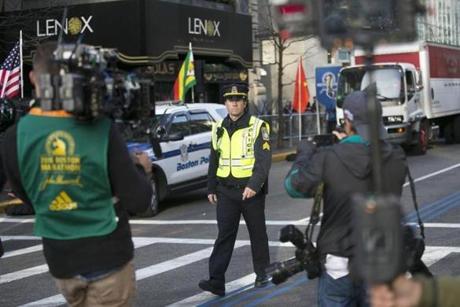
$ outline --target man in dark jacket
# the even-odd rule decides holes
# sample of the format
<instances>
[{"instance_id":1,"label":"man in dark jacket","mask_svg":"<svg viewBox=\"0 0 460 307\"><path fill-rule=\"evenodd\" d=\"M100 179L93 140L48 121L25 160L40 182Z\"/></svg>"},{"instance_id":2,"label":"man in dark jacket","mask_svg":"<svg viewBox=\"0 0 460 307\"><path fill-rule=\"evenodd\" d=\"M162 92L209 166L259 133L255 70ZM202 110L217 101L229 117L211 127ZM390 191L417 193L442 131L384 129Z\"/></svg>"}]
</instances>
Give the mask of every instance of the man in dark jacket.
<instances>
[{"instance_id":1,"label":"man in dark jacket","mask_svg":"<svg viewBox=\"0 0 460 307\"><path fill-rule=\"evenodd\" d=\"M345 121L344 125L345 133L335 133L341 142L332 146L317 149L314 143L305 141L299 143L297 158L285 181L286 190L293 197L313 197L319 183L324 182L323 197L324 201L323 216L321 222L321 227L317 242L323 270L319 280L318 301L319 306L361 306L366 305L366 294L363 285L354 283L349 276L348 265L349 260L352 256L352 247L350 238L352 230L351 220L352 206L352 195L357 194L369 194L372 182L372 175L369 132L369 122L367 114L367 96L365 92L355 92L346 97L343 107ZM400 147L394 147L382 140L381 149L383 160L383 193L400 196L406 173L405 155ZM385 131L381 123L380 139L384 139ZM376 107L381 118L381 104Z\"/></svg>"},{"instance_id":2,"label":"man in dark jacket","mask_svg":"<svg viewBox=\"0 0 460 307\"><path fill-rule=\"evenodd\" d=\"M58 287L70 306L128 306L132 304L135 293L135 275L133 262L134 251L127 211L144 212L148 206L152 196L152 188L145 174L151 172L151 162L145 154L140 154L133 158L139 166L139 171L132 162L124 142L116 127L106 118L102 117L89 122L81 122L63 110L61 102L57 101L50 110L35 107L6 133L2 149L3 167L13 191L18 198L33 205L36 212L34 234L42 238L44 256ZM57 44L50 42L39 46L34 56L33 69L30 76L39 98L45 89L39 81L40 76L60 72L51 59Z\"/></svg>"}]
</instances>

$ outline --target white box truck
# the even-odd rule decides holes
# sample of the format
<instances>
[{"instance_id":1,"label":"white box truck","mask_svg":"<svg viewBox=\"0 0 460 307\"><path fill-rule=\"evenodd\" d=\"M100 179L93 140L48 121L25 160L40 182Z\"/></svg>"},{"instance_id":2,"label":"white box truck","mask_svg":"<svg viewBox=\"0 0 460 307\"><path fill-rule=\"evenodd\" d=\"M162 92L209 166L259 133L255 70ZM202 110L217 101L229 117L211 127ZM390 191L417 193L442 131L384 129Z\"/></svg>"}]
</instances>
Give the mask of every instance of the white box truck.
<instances>
[{"instance_id":1,"label":"white box truck","mask_svg":"<svg viewBox=\"0 0 460 307\"><path fill-rule=\"evenodd\" d=\"M426 152L429 138L431 134L433 125L439 127L440 137L444 137L447 143L460 143L460 48L456 47L429 43L420 41L415 43L377 46L374 51L373 79L377 86L377 99L382 104L383 120L390 141L412 147L416 153L422 154ZM363 51L355 50L353 54L350 66L342 68L339 74L337 97L338 117L341 117L341 107L345 96L354 91L366 89L370 82L370 72L366 71L364 64L365 59Z\"/></svg>"}]
</instances>

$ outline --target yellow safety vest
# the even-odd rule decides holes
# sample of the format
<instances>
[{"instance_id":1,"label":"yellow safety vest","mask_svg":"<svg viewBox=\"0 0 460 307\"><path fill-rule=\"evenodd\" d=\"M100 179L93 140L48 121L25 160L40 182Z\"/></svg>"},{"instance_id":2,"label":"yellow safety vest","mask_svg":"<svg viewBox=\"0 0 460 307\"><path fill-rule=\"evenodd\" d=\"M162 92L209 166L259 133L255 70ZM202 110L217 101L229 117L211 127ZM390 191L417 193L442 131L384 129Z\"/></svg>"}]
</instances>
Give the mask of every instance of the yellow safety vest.
<instances>
[{"instance_id":1,"label":"yellow safety vest","mask_svg":"<svg viewBox=\"0 0 460 307\"><path fill-rule=\"evenodd\" d=\"M226 178L231 174L235 178L247 178L252 176L252 172L255 161L254 150L254 145L261 128L264 123L269 130L268 124L254 116L251 116L248 127L239 129L233 133L231 139L227 130L222 125L222 121L219 122L213 125L212 134L212 145L214 150L219 153L219 160L217 172L217 177ZM219 128L222 128L223 134L218 138L217 132Z\"/></svg>"}]
</instances>

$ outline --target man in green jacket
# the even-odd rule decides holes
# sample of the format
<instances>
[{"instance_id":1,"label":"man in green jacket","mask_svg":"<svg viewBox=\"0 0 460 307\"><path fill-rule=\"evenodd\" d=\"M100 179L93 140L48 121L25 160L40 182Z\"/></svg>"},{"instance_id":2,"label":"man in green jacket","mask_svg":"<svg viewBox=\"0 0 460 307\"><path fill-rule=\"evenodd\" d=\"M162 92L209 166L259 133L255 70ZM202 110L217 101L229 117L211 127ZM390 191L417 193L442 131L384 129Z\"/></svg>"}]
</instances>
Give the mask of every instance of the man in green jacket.
<instances>
[{"instance_id":1,"label":"man in green jacket","mask_svg":"<svg viewBox=\"0 0 460 307\"><path fill-rule=\"evenodd\" d=\"M400 276L392 283L391 288L387 285L376 285L370 288L371 303L373 307L432 307L436 306L449 307L454 307L459 305L460 297L460 293L458 290L460 286L460 277L446 276L428 279L419 277L411 278L404 276Z\"/></svg>"}]
</instances>

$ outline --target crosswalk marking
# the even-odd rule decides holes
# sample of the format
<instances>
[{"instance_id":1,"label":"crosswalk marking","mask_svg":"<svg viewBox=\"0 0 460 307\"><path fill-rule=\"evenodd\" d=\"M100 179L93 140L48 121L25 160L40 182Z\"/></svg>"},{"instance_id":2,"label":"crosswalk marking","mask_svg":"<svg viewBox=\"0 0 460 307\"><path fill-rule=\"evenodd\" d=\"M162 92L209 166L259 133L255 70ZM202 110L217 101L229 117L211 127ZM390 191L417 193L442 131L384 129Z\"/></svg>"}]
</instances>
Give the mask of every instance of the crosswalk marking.
<instances>
[{"instance_id":1,"label":"crosswalk marking","mask_svg":"<svg viewBox=\"0 0 460 307\"><path fill-rule=\"evenodd\" d=\"M19 249L14 251L6 252L2 257L2 258L6 258L16 256L22 255L35 252L40 251L43 249L41 244L37 245L35 245L30 247Z\"/></svg>"},{"instance_id":2,"label":"crosswalk marking","mask_svg":"<svg viewBox=\"0 0 460 307\"><path fill-rule=\"evenodd\" d=\"M248 286L253 285L256 277L255 273L252 273L241 278L230 282L226 284L226 292L228 294L224 297L227 299L240 293L248 289L253 288ZM171 304L165 307L181 307L196 306L202 303L211 299L215 299L216 296L208 292L202 292L195 295L175 303Z\"/></svg>"},{"instance_id":3,"label":"crosswalk marking","mask_svg":"<svg viewBox=\"0 0 460 307\"><path fill-rule=\"evenodd\" d=\"M136 270L137 281L147 278L208 258L212 250L212 246L180 257ZM133 240L136 248L158 243L183 244L197 244L210 245L214 243L214 239L165 238L163 237L134 237ZM451 253L460 253L460 247L428 246L425 251L423 259L427 265L431 265L445 257ZM47 272L48 269L46 265L38 266L11 273L5 274L0 276L0 284L5 283L43 273ZM234 292L239 293L250 288L255 278L254 274L250 274L239 279L227 283L226 287L228 293ZM170 306L187 306L200 304L214 297L212 294L202 292L173 304ZM22 306L57 306L65 303L64 298L60 295L56 295L32 302ZM35 245L30 247L5 254L9 257L24 254L25 251L31 252L41 250L41 245ZM3 236L2 240L39 240L39 238L31 236ZM282 243L274 241L269 241L270 246L286 247L287 246L292 247L291 243ZM250 244L249 240L237 240L235 248L246 246Z\"/></svg>"},{"instance_id":4,"label":"crosswalk marking","mask_svg":"<svg viewBox=\"0 0 460 307\"><path fill-rule=\"evenodd\" d=\"M1 275L0 276L0 284L3 284L7 283L21 279L32 276L48 272L48 267L45 263L45 265L41 265L32 267L18 271Z\"/></svg>"},{"instance_id":5,"label":"crosswalk marking","mask_svg":"<svg viewBox=\"0 0 460 307\"><path fill-rule=\"evenodd\" d=\"M140 220L132 219L129 224L136 225L216 225L218 221L214 220ZM269 220L266 222L267 226L282 226L290 224L300 226L304 226L308 225L309 218L306 218L298 220L285 220L281 221ZM425 228L460 228L460 223L424 223ZM33 223L34 219L8 218L0 218L0 222L11 223ZM23 240L39 240L40 238L32 236L21 236ZM8 240L9 236L1 236L3 240ZM19 236L13 236L15 240L19 240ZM242 220L239 224L243 225L246 223ZM413 223L409 223L417 226L419 224Z\"/></svg>"},{"instance_id":6,"label":"crosswalk marking","mask_svg":"<svg viewBox=\"0 0 460 307\"><path fill-rule=\"evenodd\" d=\"M424 253L422 257L422 259L427 266L430 266L434 264L451 253L460 253L460 247L456 247L436 246L427 246Z\"/></svg>"},{"instance_id":7,"label":"crosswalk marking","mask_svg":"<svg viewBox=\"0 0 460 307\"><path fill-rule=\"evenodd\" d=\"M189 254L136 270L136 278L138 281L146 278L152 277L165 272L208 258L213 248L209 247L190 254ZM433 264L445 257L451 253L460 253L460 247L431 246L427 246L425 252L423 259L428 266ZM238 293L248 289L254 281L255 275L250 274L226 284L226 288L229 293L235 291ZM173 306L191 306L201 304L212 298L216 298L213 295L203 292L177 302L170 305ZM57 306L65 304L64 296L60 295L55 295L37 301L31 302L21 306ZM157 243L163 241L156 238L149 240L149 238L138 238L138 242L136 247L143 246L153 242ZM235 248L237 248L248 245L250 241L237 241ZM173 242L180 239L173 239L168 242ZM282 244L276 244L278 247Z\"/></svg>"},{"instance_id":8,"label":"crosswalk marking","mask_svg":"<svg viewBox=\"0 0 460 307\"><path fill-rule=\"evenodd\" d=\"M137 281L157 275L171 270L208 258L212 251L212 247L210 247L173 259L169 260L153 265L140 269L136 270L136 279ZM23 305L20 307L31 306L57 306L65 304L65 298L61 295L56 295ZM237 243L235 244L235 248L238 248L248 244L246 243Z\"/></svg>"},{"instance_id":9,"label":"crosswalk marking","mask_svg":"<svg viewBox=\"0 0 460 307\"><path fill-rule=\"evenodd\" d=\"M460 253L460 247L427 246L424 254L422 258L424 262L428 267L434 264L451 253ZM237 280L230 282L226 284L226 288L227 292L231 292L235 291L235 293L226 296L225 300L234 295L243 292L248 289L254 282L255 274L249 274ZM217 297L207 292L202 292L195 295L169 305L166 307L174 307L197 306L205 303L211 299L215 299Z\"/></svg>"},{"instance_id":10,"label":"crosswalk marking","mask_svg":"<svg viewBox=\"0 0 460 307\"><path fill-rule=\"evenodd\" d=\"M217 220L213 220L209 219L205 220L156 220L148 219L150 220L142 219L132 219L129 221L131 225L217 225ZM301 226L305 226L308 225L309 217L298 220L267 220L265 225L272 226L282 226L290 224ZM9 223L34 223L34 219L24 218L0 218L0 222ZM239 225L245 225L245 221L241 220Z\"/></svg>"}]
</instances>

